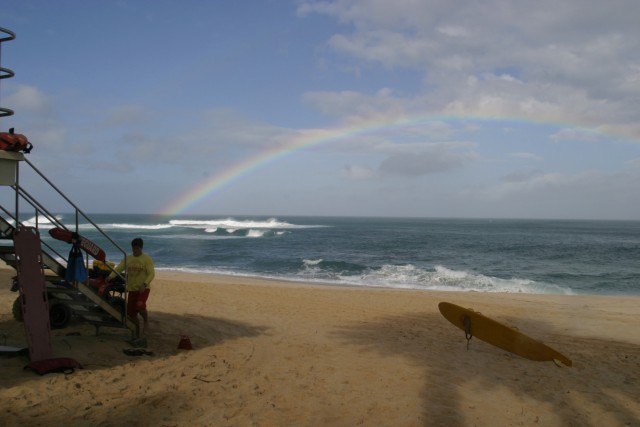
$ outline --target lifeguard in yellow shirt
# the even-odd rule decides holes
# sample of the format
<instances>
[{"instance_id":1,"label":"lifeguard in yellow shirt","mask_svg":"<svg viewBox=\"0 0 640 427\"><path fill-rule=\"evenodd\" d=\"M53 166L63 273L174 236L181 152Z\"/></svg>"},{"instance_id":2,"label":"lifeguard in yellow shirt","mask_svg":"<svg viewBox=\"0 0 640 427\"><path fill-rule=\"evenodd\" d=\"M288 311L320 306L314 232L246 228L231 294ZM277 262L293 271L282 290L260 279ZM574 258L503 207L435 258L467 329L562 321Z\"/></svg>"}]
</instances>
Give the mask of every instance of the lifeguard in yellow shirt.
<instances>
[{"instance_id":1,"label":"lifeguard in yellow shirt","mask_svg":"<svg viewBox=\"0 0 640 427\"><path fill-rule=\"evenodd\" d=\"M131 243L133 253L128 255L115 267L115 271L110 274L106 280L109 281L116 277L116 273L122 273L126 265L127 289L128 293L127 306L127 315L138 325L137 315L139 312L143 319L144 331L148 332L148 315L146 305L150 292L150 285L155 276L155 270L153 261L151 257L143 252L143 240L140 238L134 238Z\"/></svg>"}]
</instances>

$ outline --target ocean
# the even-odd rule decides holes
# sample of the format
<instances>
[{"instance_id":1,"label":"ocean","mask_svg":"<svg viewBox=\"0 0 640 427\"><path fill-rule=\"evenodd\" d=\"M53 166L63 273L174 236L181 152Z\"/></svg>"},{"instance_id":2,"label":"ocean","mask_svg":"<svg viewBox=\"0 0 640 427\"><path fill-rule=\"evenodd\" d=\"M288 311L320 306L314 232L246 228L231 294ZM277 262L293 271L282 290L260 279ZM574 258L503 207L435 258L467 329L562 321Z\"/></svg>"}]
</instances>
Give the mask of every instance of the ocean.
<instances>
[{"instance_id":1,"label":"ocean","mask_svg":"<svg viewBox=\"0 0 640 427\"><path fill-rule=\"evenodd\" d=\"M306 282L315 284L431 290L555 294L640 295L640 221L532 220L480 219L359 218L353 217L265 217L188 215L163 218L151 215L113 214L88 215L110 238L126 251L130 253L130 241L136 236L145 240L145 252L152 256L158 270L224 274ZM80 221L80 233L104 248L110 261L119 262L122 257L117 248L91 226ZM41 238L66 256L70 246L53 239L44 231ZM65 224L75 224L75 217L69 213L56 216ZM46 229L47 221L39 218L39 227Z\"/></svg>"}]
</instances>

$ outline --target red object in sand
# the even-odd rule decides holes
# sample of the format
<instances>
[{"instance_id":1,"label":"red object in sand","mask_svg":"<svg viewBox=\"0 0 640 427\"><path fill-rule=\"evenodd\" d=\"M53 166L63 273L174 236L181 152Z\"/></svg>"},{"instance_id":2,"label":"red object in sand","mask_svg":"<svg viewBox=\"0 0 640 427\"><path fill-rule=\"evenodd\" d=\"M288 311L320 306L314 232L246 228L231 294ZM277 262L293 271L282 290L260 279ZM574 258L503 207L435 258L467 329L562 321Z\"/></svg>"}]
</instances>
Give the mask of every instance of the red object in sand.
<instances>
[{"instance_id":1,"label":"red object in sand","mask_svg":"<svg viewBox=\"0 0 640 427\"><path fill-rule=\"evenodd\" d=\"M181 349L190 350L193 348L189 337L186 335L182 335L180 339L180 341L178 345L178 349Z\"/></svg>"}]
</instances>

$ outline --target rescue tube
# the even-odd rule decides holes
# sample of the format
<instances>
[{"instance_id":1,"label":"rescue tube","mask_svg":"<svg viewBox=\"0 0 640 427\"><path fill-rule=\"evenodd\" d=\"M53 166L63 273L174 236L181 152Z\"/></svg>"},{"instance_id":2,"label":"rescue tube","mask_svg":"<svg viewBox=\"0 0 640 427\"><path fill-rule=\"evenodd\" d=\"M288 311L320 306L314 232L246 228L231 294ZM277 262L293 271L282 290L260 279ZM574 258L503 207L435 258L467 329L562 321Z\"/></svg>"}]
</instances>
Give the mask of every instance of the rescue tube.
<instances>
[{"instance_id":1,"label":"rescue tube","mask_svg":"<svg viewBox=\"0 0 640 427\"><path fill-rule=\"evenodd\" d=\"M25 153L29 153L33 148L32 144L28 141L27 137L21 134L14 133L14 128L11 128L9 132L0 132L0 150L11 151L17 152L21 151Z\"/></svg>"},{"instance_id":2,"label":"rescue tube","mask_svg":"<svg viewBox=\"0 0 640 427\"><path fill-rule=\"evenodd\" d=\"M49 230L49 234L54 238L68 243L72 243L73 238L75 234L79 239L79 247L90 255L94 258L101 261L105 261L106 255L104 251L96 244L88 239L84 237L65 229L56 227Z\"/></svg>"}]
</instances>

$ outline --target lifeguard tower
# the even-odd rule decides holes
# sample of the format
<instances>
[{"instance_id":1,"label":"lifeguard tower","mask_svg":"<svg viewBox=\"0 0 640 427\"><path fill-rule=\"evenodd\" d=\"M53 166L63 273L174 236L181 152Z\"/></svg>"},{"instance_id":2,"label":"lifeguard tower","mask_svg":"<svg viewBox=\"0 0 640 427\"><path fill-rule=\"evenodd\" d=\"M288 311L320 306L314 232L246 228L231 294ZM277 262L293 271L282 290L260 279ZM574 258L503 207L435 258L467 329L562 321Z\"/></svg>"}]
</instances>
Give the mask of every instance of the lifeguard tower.
<instances>
[{"instance_id":1,"label":"lifeguard tower","mask_svg":"<svg viewBox=\"0 0 640 427\"><path fill-rule=\"evenodd\" d=\"M72 319L94 325L98 335L101 327L123 328L131 331L132 340L139 340L139 326L126 316L126 277L120 276L120 283L108 286L98 278L82 281L65 281L67 265L58 240L53 244L52 239L41 239L42 235L52 228L78 234L79 224L93 228L109 245L107 252L122 260L127 253L104 232L42 173L27 159L24 152L0 150L0 259L17 271L11 291L18 292L12 312L15 318L24 322L29 350L29 357L32 362L50 358L52 353L50 329L66 327ZM31 194L37 193L47 195L46 200L55 200L56 206L65 206L61 212L72 213L75 224L64 224ZM15 39L15 33L0 27L0 44ZM21 176L27 170L29 174L29 184L37 191L31 192L21 184ZM0 66L0 80L14 76L13 71ZM12 110L0 107L0 118L14 115ZM90 251L84 251L83 260L89 271ZM109 263L100 264L110 269ZM0 125L0 135L4 130Z\"/></svg>"}]
</instances>

